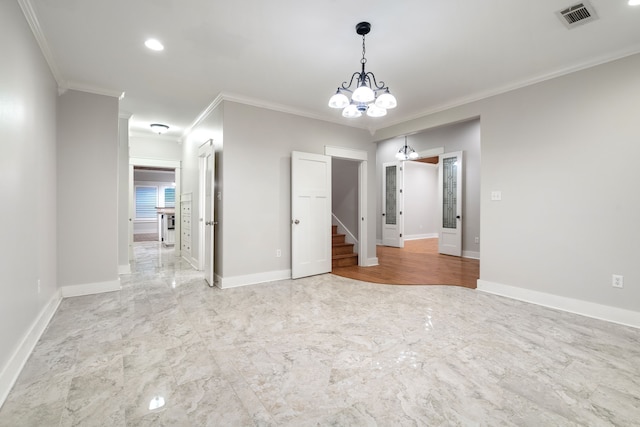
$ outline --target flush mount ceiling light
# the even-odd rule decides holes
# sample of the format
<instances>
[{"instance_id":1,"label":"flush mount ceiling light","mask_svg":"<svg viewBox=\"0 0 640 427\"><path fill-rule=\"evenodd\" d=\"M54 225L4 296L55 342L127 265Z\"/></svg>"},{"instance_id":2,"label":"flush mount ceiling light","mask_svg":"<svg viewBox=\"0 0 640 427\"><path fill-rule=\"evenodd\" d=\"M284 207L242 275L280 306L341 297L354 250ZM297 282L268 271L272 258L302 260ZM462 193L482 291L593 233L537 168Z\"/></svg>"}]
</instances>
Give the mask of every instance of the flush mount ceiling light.
<instances>
[{"instance_id":1,"label":"flush mount ceiling light","mask_svg":"<svg viewBox=\"0 0 640 427\"><path fill-rule=\"evenodd\" d=\"M629 0L628 3L631 6L635 6L640 5L640 0Z\"/></svg>"},{"instance_id":2,"label":"flush mount ceiling light","mask_svg":"<svg viewBox=\"0 0 640 427\"><path fill-rule=\"evenodd\" d=\"M371 30L371 25L367 22L361 22L356 25L356 30L357 34L362 35L362 47L361 72L354 72L348 85L345 80L330 99L328 105L332 108L343 108L342 115L348 118L353 118L360 117L364 112L371 117L381 117L387 114L387 110L397 106L396 98L391 94L383 81L377 82L373 73L365 71L366 58L365 37ZM350 100L345 93L352 94ZM355 83L355 89L350 89Z\"/></svg>"},{"instance_id":3,"label":"flush mount ceiling light","mask_svg":"<svg viewBox=\"0 0 640 427\"><path fill-rule=\"evenodd\" d=\"M404 145L396 154L396 158L399 160L414 160L418 158L419 157L417 152L411 147L407 145L407 136L405 136L405 141Z\"/></svg>"},{"instance_id":4,"label":"flush mount ceiling light","mask_svg":"<svg viewBox=\"0 0 640 427\"><path fill-rule=\"evenodd\" d=\"M154 123L150 125L151 129L155 132L159 134L163 134L168 131L169 127L168 125Z\"/></svg>"},{"instance_id":5,"label":"flush mount ceiling light","mask_svg":"<svg viewBox=\"0 0 640 427\"><path fill-rule=\"evenodd\" d=\"M162 43L156 39L149 39L145 41L145 46L150 49L156 51L161 51L165 48L164 47Z\"/></svg>"}]
</instances>

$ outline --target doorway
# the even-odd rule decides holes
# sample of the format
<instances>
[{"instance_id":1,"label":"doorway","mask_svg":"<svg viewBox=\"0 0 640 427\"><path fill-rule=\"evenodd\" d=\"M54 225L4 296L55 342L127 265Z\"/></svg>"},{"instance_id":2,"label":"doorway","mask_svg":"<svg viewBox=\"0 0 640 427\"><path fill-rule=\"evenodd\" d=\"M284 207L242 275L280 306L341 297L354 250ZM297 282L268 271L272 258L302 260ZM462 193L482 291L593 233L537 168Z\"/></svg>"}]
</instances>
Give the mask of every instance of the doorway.
<instances>
[{"instance_id":1,"label":"doorway","mask_svg":"<svg viewBox=\"0 0 640 427\"><path fill-rule=\"evenodd\" d=\"M163 160L142 158L129 158L129 198L128 196L129 204L128 253L130 263L134 257L133 247L134 241L134 224L136 216L135 190L134 179L134 171L136 168L149 170L154 169L169 171L173 170L175 182L174 191L176 204L179 199L181 184L181 168L180 161ZM174 230L175 236L180 236L180 229L179 212L175 211L175 223ZM180 244L174 244L173 252L176 256L180 256ZM158 229L158 235L162 230Z\"/></svg>"}]
</instances>

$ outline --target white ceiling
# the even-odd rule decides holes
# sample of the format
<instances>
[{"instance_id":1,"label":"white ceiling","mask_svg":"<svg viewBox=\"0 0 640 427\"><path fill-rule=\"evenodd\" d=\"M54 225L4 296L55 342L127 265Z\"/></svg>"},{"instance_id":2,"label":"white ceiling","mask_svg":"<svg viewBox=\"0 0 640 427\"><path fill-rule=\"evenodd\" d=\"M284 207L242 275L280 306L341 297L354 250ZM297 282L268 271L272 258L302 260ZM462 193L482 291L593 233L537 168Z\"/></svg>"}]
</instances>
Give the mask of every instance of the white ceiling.
<instances>
[{"instance_id":1,"label":"white ceiling","mask_svg":"<svg viewBox=\"0 0 640 427\"><path fill-rule=\"evenodd\" d=\"M37 21L31 21L60 86L110 94L126 93L120 104L121 112L130 113L132 133L153 135L148 125L157 122L170 125L169 135L177 140L220 93L255 104L372 130L379 129L429 112L628 55L640 51L640 6L629 7L626 0L590 0L600 19L568 30L554 13L578 2L570 0L350 0L346 1L256 0L19 0L24 9L31 9ZM366 37L367 69L388 85L400 104L384 118L345 119L326 103L338 86L360 68L361 40L354 28L360 20L372 23L371 33ZM151 36L164 42L165 51L153 52L144 47L144 41Z\"/></svg>"}]
</instances>

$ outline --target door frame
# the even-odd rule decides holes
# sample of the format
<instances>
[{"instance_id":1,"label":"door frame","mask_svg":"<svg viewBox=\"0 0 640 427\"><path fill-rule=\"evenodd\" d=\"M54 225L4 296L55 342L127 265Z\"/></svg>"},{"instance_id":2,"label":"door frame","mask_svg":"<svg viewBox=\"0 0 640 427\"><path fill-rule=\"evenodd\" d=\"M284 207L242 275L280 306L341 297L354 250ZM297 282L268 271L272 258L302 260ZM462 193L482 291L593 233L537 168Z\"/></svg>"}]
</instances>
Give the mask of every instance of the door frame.
<instances>
[{"instance_id":1,"label":"door frame","mask_svg":"<svg viewBox=\"0 0 640 427\"><path fill-rule=\"evenodd\" d=\"M359 163L358 172L358 216L360 219L358 226L358 265L363 267L378 264L376 257L374 264L369 264L368 243L368 226L369 222L367 213L368 197L368 155L367 151L348 148L331 146L324 146L324 154L334 158L356 161Z\"/></svg>"},{"instance_id":2,"label":"door frame","mask_svg":"<svg viewBox=\"0 0 640 427\"><path fill-rule=\"evenodd\" d=\"M129 246L129 261L133 260L133 221L135 217L134 180L134 167L138 166L143 167L174 168L175 177L175 198L176 208L175 227L176 241L174 247L175 256L179 257L181 253L181 242L178 241L178 237L181 236L180 223L180 209L178 209L180 203L181 189L181 161L173 160L165 160L130 157L129 160L129 228L128 232Z\"/></svg>"}]
</instances>

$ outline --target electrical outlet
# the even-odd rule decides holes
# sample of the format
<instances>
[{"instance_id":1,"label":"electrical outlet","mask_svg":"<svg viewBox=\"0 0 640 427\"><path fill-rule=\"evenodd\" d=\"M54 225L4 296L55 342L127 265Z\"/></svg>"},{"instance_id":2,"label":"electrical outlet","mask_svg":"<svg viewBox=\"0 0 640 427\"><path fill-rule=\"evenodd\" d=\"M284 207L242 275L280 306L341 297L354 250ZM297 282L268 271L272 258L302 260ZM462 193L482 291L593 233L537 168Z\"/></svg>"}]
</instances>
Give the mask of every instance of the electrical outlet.
<instances>
[{"instance_id":1,"label":"electrical outlet","mask_svg":"<svg viewBox=\"0 0 640 427\"><path fill-rule=\"evenodd\" d=\"M276 257L281 257L281 251L282 250L278 249L276 251Z\"/></svg>"},{"instance_id":2,"label":"electrical outlet","mask_svg":"<svg viewBox=\"0 0 640 427\"><path fill-rule=\"evenodd\" d=\"M614 274L613 276L612 274L612 286L616 288L623 288L623 276Z\"/></svg>"},{"instance_id":3,"label":"electrical outlet","mask_svg":"<svg viewBox=\"0 0 640 427\"><path fill-rule=\"evenodd\" d=\"M479 237L475 237L475 243L478 244L479 244Z\"/></svg>"}]
</instances>

